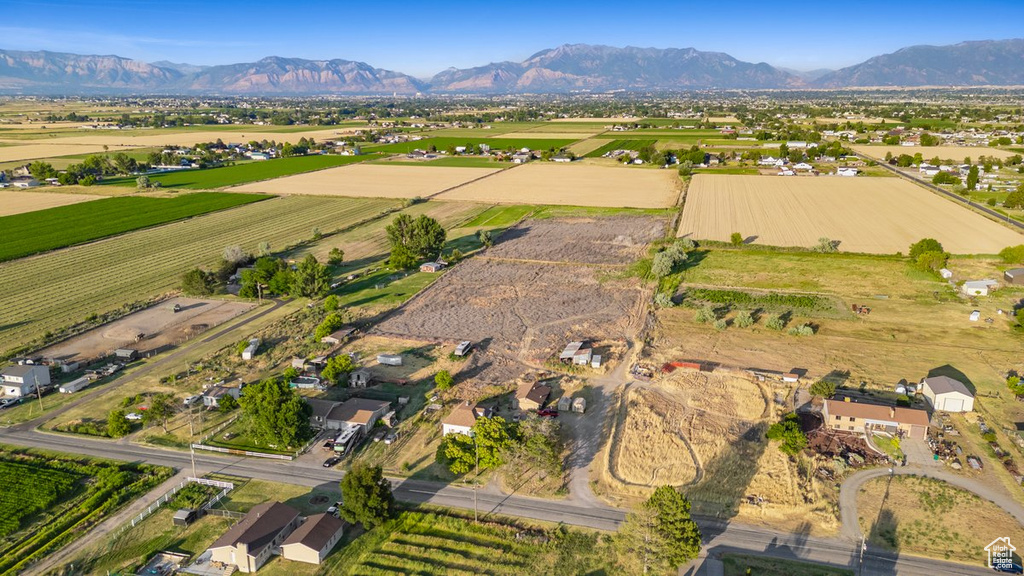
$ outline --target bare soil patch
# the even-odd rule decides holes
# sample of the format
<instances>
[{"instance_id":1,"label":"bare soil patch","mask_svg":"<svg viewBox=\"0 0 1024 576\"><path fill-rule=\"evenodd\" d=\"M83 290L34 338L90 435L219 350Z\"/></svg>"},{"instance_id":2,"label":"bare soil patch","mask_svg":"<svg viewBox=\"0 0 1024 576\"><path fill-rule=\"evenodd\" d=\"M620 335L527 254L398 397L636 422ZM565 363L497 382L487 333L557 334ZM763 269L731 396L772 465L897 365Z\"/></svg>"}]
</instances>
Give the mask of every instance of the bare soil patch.
<instances>
[{"instance_id":1,"label":"bare soil patch","mask_svg":"<svg viewBox=\"0 0 1024 576\"><path fill-rule=\"evenodd\" d=\"M100 358L108 355L118 348L131 348L143 353L179 344L183 341L252 309L253 304L218 300L203 300L188 298L174 298L128 316L41 351L41 356L69 361L80 361ZM172 311L175 304L182 308L177 312ZM144 335L140 341L135 340L139 334Z\"/></svg>"},{"instance_id":2,"label":"bare soil patch","mask_svg":"<svg viewBox=\"0 0 1024 576\"><path fill-rule=\"evenodd\" d=\"M502 241L487 252L486 257L559 262L626 265L641 257L647 244L664 236L668 221L662 218L626 216L617 217L528 220L509 230L502 237Z\"/></svg>"},{"instance_id":3,"label":"bare soil patch","mask_svg":"<svg viewBox=\"0 0 1024 576\"><path fill-rule=\"evenodd\" d=\"M926 237L937 238L949 252L960 254L998 253L1004 247L1024 242L1024 236L907 181L891 178L842 178L838 177L794 178L762 176L701 174L693 177L677 235L728 242L732 233L739 232L751 242L779 246L814 246L822 236L839 241L839 250L870 253L893 253L907 250L910 244Z\"/></svg>"},{"instance_id":4,"label":"bare soil patch","mask_svg":"<svg viewBox=\"0 0 1024 576\"><path fill-rule=\"evenodd\" d=\"M249 192L260 192L285 195L290 194L393 198L427 197L453 187L500 171L495 169L450 167L369 164L356 164L233 187L230 191Z\"/></svg>"},{"instance_id":5,"label":"bare soil patch","mask_svg":"<svg viewBox=\"0 0 1024 576\"><path fill-rule=\"evenodd\" d=\"M942 160L952 160L960 163L965 157L969 157L976 162L981 155L1003 159L1013 156L1015 152L990 147L954 146L887 146L860 145L852 147L855 152L883 160L888 152L896 156L903 154L908 154L912 156L920 152L926 160L938 157Z\"/></svg>"},{"instance_id":6,"label":"bare soil patch","mask_svg":"<svg viewBox=\"0 0 1024 576\"><path fill-rule=\"evenodd\" d=\"M94 200L103 197L77 194L21 192L2 190L0 194L0 216L5 216L24 213Z\"/></svg>"},{"instance_id":7,"label":"bare soil patch","mask_svg":"<svg viewBox=\"0 0 1024 576\"><path fill-rule=\"evenodd\" d=\"M672 207L676 202L682 185L675 171L597 165L579 162L568 164L533 162L506 171L481 181L466 185L439 195L438 199L514 203L615 207L654 208Z\"/></svg>"}]
</instances>

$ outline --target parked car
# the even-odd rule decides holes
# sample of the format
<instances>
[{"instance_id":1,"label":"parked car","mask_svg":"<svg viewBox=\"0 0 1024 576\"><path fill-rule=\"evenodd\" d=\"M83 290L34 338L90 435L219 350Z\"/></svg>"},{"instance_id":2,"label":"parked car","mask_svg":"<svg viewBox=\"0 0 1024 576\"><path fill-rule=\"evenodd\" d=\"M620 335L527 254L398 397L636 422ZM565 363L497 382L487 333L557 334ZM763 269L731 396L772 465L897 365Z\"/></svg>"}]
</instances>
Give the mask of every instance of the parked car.
<instances>
[{"instance_id":1,"label":"parked car","mask_svg":"<svg viewBox=\"0 0 1024 576\"><path fill-rule=\"evenodd\" d=\"M202 399L202 395L192 395L184 398L183 403L186 407L190 406L194 404Z\"/></svg>"},{"instance_id":2,"label":"parked car","mask_svg":"<svg viewBox=\"0 0 1024 576\"><path fill-rule=\"evenodd\" d=\"M330 468L334 466L341 461L341 457L330 457L323 463L323 467Z\"/></svg>"},{"instance_id":3,"label":"parked car","mask_svg":"<svg viewBox=\"0 0 1024 576\"><path fill-rule=\"evenodd\" d=\"M339 508L336 506L332 506L328 508L326 512L328 515L337 516L339 512Z\"/></svg>"},{"instance_id":4,"label":"parked car","mask_svg":"<svg viewBox=\"0 0 1024 576\"><path fill-rule=\"evenodd\" d=\"M546 408L542 408L537 411L538 416L545 417L558 417L559 413L558 410L554 409Z\"/></svg>"},{"instance_id":5,"label":"parked car","mask_svg":"<svg viewBox=\"0 0 1024 576\"><path fill-rule=\"evenodd\" d=\"M5 398L0 400L0 410L16 404L18 400L15 398Z\"/></svg>"},{"instance_id":6,"label":"parked car","mask_svg":"<svg viewBox=\"0 0 1024 576\"><path fill-rule=\"evenodd\" d=\"M382 430L374 434L373 438L372 439L373 442L379 442L384 439L386 432Z\"/></svg>"},{"instance_id":7,"label":"parked car","mask_svg":"<svg viewBox=\"0 0 1024 576\"><path fill-rule=\"evenodd\" d=\"M1008 566L1003 566L1001 565L993 567L995 571L1003 573L1018 574L1024 574L1024 566L1016 563L1013 563Z\"/></svg>"},{"instance_id":8,"label":"parked car","mask_svg":"<svg viewBox=\"0 0 1024 576\"><path fill-rule=\"evenodd\" d=\"M393 444L397 440L398 432L396 431L392 431L386 435L383 442L387 445Z\"/></svg>"},{"instance_id":9,"label":"parked car","mask_svg":"<svg viewBox=\"0 0 1024 576\"><path fill-rule=\"evenodd\" d=\"M143 418L143 416L137 413L133 412L125 415L125 419L132 421L141 421Z\"/></svg>"}]
</instances>

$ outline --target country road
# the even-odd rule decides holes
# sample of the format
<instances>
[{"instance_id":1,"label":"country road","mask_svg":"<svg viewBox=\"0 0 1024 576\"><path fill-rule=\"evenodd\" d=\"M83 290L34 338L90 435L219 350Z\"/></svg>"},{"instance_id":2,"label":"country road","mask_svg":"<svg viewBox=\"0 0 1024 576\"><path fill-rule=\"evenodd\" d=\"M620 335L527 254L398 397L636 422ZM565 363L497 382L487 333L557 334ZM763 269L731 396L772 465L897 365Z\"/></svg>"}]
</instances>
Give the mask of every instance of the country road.
<instances>
[{"instance_id":1,"label":"country road","mask_svg":"<svg viewBox=\"0 0 1024 576\"><path fill-rule=\"evenodd\" d=\"M768 528L696 517L704 536L706 555L713 556L726 552L739 552L780 558L805 560L854 569L857 574L883 575L898 574L933 576L944 574L991 574L985 567L975 567L918 557L901 556L869 546L860 560L860 543L847 538L818 538L801 534L781 533ZM591 505L513 495L496 494L481 490L475 495L481 515L498 514L582 526L604 530L615 530L625 517L626 511L602 505ZM0 432L0 441L10 444L167 466L190 471L191 462L189 453L91 439L77 438L35 431L8 429ZM197 473L202 474L213 472L313 487L340 482L341 471L295 462L269 461L221 455L195 454ZM474 509L473 489L422 481L393 479L396 499L412 503L424 503L466 509Z\"/></svg>"}]
</instances>

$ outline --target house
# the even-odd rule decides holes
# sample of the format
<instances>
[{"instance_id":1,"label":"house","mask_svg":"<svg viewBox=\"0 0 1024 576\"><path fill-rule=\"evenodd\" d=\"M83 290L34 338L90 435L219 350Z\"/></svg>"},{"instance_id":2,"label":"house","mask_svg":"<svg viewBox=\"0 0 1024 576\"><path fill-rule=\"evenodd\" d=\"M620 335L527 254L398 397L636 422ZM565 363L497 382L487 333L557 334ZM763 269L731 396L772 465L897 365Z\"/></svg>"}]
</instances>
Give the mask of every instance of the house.
<instances>
[{"instance_id":1,"label":"house","mask_svg":"<svg viewBox=\"0 0 1024 576\"><path fill-rule=\"evenodd\" d=\"M572 162L572 158L563 154L559 154L551 157L551 161L561 163L567 163Z\"/></svg>"},{"instance_id":2,"label":"house","mask_svg":"<svg viewBox=\"0 0 1024 576\"><path fill-rule=\"evenodd\" d=\"M442 263L438 262L428 262L421 265L419 269L422 272L432 273L436 273L443 269L446 266Z\"/></svg>"},{"instance_id":3,"label":"house","mask_svg":"<svg viewBox=\"0 0 1024 576\"><path fill-rule=\"evenodd\" d=\"M472 341L461 341L456 347L454 351L454 355L458 357L464 357L471 350L472 346Z\"/></svg>"},{"instance_id":4,"label":"house","mask_svg":"<svg viewBox=\"0 0 1024 576\"><path fill-rule=\"evenodd\" d=\"M338 402L312 398L306 398L306 402L311 407L310 424L313 429L325 429L327 416L334 408L341 403Z\"/></svg>"},{"instance_id":5,"label":"house","mask_svg":"<svg viewBox=\"0 0 1024 576\"><path fill-rule=\"evenodd\" d=\"M512 155L512 162L515 164L524 164L532 159L532 154L520 152Z\"/></svg>"},{"instance_id":6,"label":"house","mask_svg":"<svg viewBox=\"0 0 1024 576\"><path fill-rule=\"evenodd\" d=\"M212 408L218 407L221 400L227 396L231 396L237 401L240 396L240 387L229 387L221 385L215 385L207 389L203 394L203 402L204 406Z\"/></svg>"},{"instance_id":7,"label":"house","mask_svg":"<svg viewBox=\"0 0 1024 576\"><path fill-rule=\"evenodd\" d=\"M974 396L961 381L945 376L926 377L921 383L920 390L934 410L949 412L968 412L973 411Z\"/></svg>"},{"instance_id":8,"label":"house","mask_svg":"<svg viewBox=\"0 0 1024 576\"><path fill-rule=\"evenodd\" d=\"M984 280L965 281L961 288L962 292L966 295L973 296L987 296L991 290L994 290L998 285L998 281L990 279L986 279Z\"/></svg>"},{"instance_id":9,"label":"house","mask_svg":"<svg viewBox=\"0 0 1024 576\"><path fill-rule=\"evenodd\" d=\"M796 173L792 170L788 169L783 169L777 174L780 176L794 176L795 174Z\"/></svg>"},{"instance_id":10,"label":"house","mask_svg":"<svg viewBox=\"0 0 1024 576\"><path fill-rule=\"evenodd\" d=\"M402 360L402 356L397 354L378 354L376 359L379 364L393 366L402 366L403 362Z\"/></svg>"},{"instance_id":11,"label":"house","mask_svg":"<svg viewBox=\"0 0 1024 576\"><path fill-rule=\"evenodd\" d=\"M837 169L836 176L847 177L855 177L860 173L859 169L851 167L842 167Z\"/></svg>"},{"instance_id":12,"label":"house","mask_svg":"<svg viewBox=\"0 0 1024 576\"><path fill-rule=\"evenodd\" d=\"M368 432L385 413L389 411L390 405L389 401L374 400L362 398L351 398L332 408L325 418L325 428L329 430L340 430L350 428L361 428L363 433Z\"/></svg>"},{"instance_id":13,"label":"house","mask_svg":"<svg viewBox=\"0 0 1024 576\"><path fill-rule=\"evenodd\" d=\"M281 545L281 554L284 559L319 565L339 541L343 533L344 522L331 514L317 514L307 518Z\"/></svg>"},{"instance_id":14,"label":"house","mask_svg":"<svg viewBox=\"0 0 1024 576\"><path fill-rule=\"evenodd\" d=\"M951 271L946 268L941 268L939 271L941 278L946 279L951 279L953 275L952 271Z\"/></svg>"},{"instance_id":15,"label":"house","mask_svg":"<svg viewBox=\"0 0 1024 576\"><path fill-rule=\"evenodd\" d=\"M539 383L523 382L518 387L514 397L513 408L520 410L537 410L544 406L548 399L552 391L551 387Z\"/></svg>"},{"instance_id":16,"label":"house","mask_svg":"<svg viewBox=\"0 0 1024 576\"><path fill-rule=\"evenodd\" d=\"M809 171L815 168L810 164L801 162L794 165L793 169L800 171Z\"/></svg>"},{"instance_id":17,"label":"house","mask_svg":"<svg viewBox=\"0 0 1024 576\"><path fill-rule=\"evenodd\" d=\"M10 397L21 397L35 392L37 386L44 387L51 384L49 368L45 366L33 364L20 364L3 369L0 373L3 381L3 394Z\"/></svg>"},{"instance_id":18,"label":"house","mask_svg":"<svg viewBox=\"0 0 1024 576\"><path fill-rule=\"evenodd\" d=\"M252 338L242 352L241 356L243 360L252 360L256 354L261 342L260 338Z\"/></svg>"},{"instance_id":19,"label":"house","mask_svg":"<svg viewBox=\"0 0 1024 576\"><path fill-rule=\"evenodd\" d=\"M299 525L300 519L298 511L292 507L279 502L266 502L254 506L241 521L236 524L215 541L209 549L211 553L211 562L219 562L236 567L241 572L249 573L255 572L269 560L272 553Z\"/></svg>"},{"instance_id":20,"label":"house","mask_svg":"<svg viewBox=\"0 0 1024 576\"><path fill-rule=\"evenodd\" d=\"M872 431L883 431L894 435L901 433L916 439L924 439L929 425L929 419L926 411L917 409L885 406L851 401L848 398L844 400L826 399L822 411L824 422L827 427L837 431L865 434Z\"/></svg>"},{"instance_id":21,"label":"house","mask_svg":"<svg viewBox=\"0 0 1024 576\"><path fill-rule=\"evenodd\" d=\"M458 433L468 435L472 435L472 427L478 418L485 418L491 416L491 409L480 407L467 401L457 406L441 421L442 425L442 434L445 436L449 434Z\"/></svg>"},{"instance_id":22,"label":"house","mask_svg":"<svg viewBox=\"0 0 1024 576\"><path fill-rule=\"evenodd\" d=\"M365 388L369 385L373 378L372 373L369 369L362 368L352 372L349 376L348 381L349 387L356 388Z\"/></svg>"},{"instance_id":23,"label":"house","mask_svg":"<svg viewBox=\"0 0 1024 576\"><path fill-rule=\"evenodd\" d=\"M328 335L321 338L321 343L325 343L333 345L341 344L343 341L355 331L354 327L348 326L340 329Z\"/></svg>"},{"instance_id":24,"label":"house","mask_svg":"<svg viewBox=\"0 0 1024 576\"><path fill-rule=\"evenodd\" d=\"M1008 284L1015 285L1024 285L1024 268L1008 269L1004 273L1004 279Z\"/></svg>"}]
</instances>

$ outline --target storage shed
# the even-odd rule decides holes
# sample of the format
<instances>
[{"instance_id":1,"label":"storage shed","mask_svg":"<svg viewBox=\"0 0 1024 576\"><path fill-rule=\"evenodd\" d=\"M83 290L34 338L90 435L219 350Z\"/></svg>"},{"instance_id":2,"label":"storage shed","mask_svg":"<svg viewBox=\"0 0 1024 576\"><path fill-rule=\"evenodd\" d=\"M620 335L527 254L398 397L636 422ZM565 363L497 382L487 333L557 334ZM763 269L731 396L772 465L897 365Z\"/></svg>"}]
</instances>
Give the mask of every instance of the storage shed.
<instances>
[{"instance_id":1,"label":"storage shed","mask_svg":"<svg viewBox=\"0 0 1024 576\"><path fill-rule=\"evenodd\" d=\"M92 383L92 379L88 377L82 377L64 384L59 387L59 392L65 394L75 393L87 387Z\"/></svg>"},{"instance_id":2,"label":"storage shed","mask_svg":"<svg viewBox=\"0 0 1024 576\"><path fill-rule=\"evenodd\" d=\"M114 351L114 355L117 359L122 360L128 360L128 361L136 359L138 355L138 351L133 349L118 349Z\"/></svg>"},{"instance_id":3,"label":"storage shed","mask_svg":"<svg viewBox=\"0 0 1024 576\"><path fill-rule=\"evenodd\" d=\"M454 351L455 356L461 357L466 355L470 351L472 347L472 342L468 341L461 341L456 347Z\"/></svg>"},{"instance_id":4,"label":"storage shed","mask_svg":"<svg viewBox=\"0 0 1024 576\"><path fill-rule=\"evenodd\" d=\"M249 342L248 346L244 349L241 355L243 360L252 360L255 356L258 350L259 346L261 342L259 338L251 338Z\"/></svg>"},{"instance_id":5,"label":"storage shed","mask_svg":"<svg viewBox=\"0 0 1024 576\"><path fill-rule=\"evenodd\" d=\"M560 412L569 411L571 408L572 403L572 399L567 396L562 396L557 403L557 408Z\"/></svg>"},{"instance_id":6,"label":"storage shed","mask_svg":"<svg viewBox=\"0 0 1024 576\"><path fill-rule=\"evenodd\" d=\"M1007 269L1004 273L1004 279L1008 284L1017 285L1024 285L1024 268Z\"/></svg>"},{"instance_id":7,"label":"storage shed","mask_svg":"<svg viewBox=\"0 0 1024 576\"><path fill-rule=\"evenodd\" d=\"M402 356L397 354L378 354L377 357L377 361L379 364L393 366L402 366L403 362L402 360Z\"/></svg>"},{"instance_id":8,"label":"storage shed","mask_svg":"<svg viewBox=\"0 0 1024 576\"><path fill-rule=\"evenodd\" d=\"M572 403L572 411L578 413L584 413L586 408L586 402L585 398L581 397L576 397Z\"/></svg>"},{"instance_id":9,"label":"storage shed","mask_svg":"<svg viewBox=\"0 0 1024 576\"><path fill-rule=\"evenodd\" d=\"M969 412L973 410L974 396L966 386L958 380L945 376L926 377L921 383L922 393L935 410L949 412Z\"/></svg>"}]
</instances>

